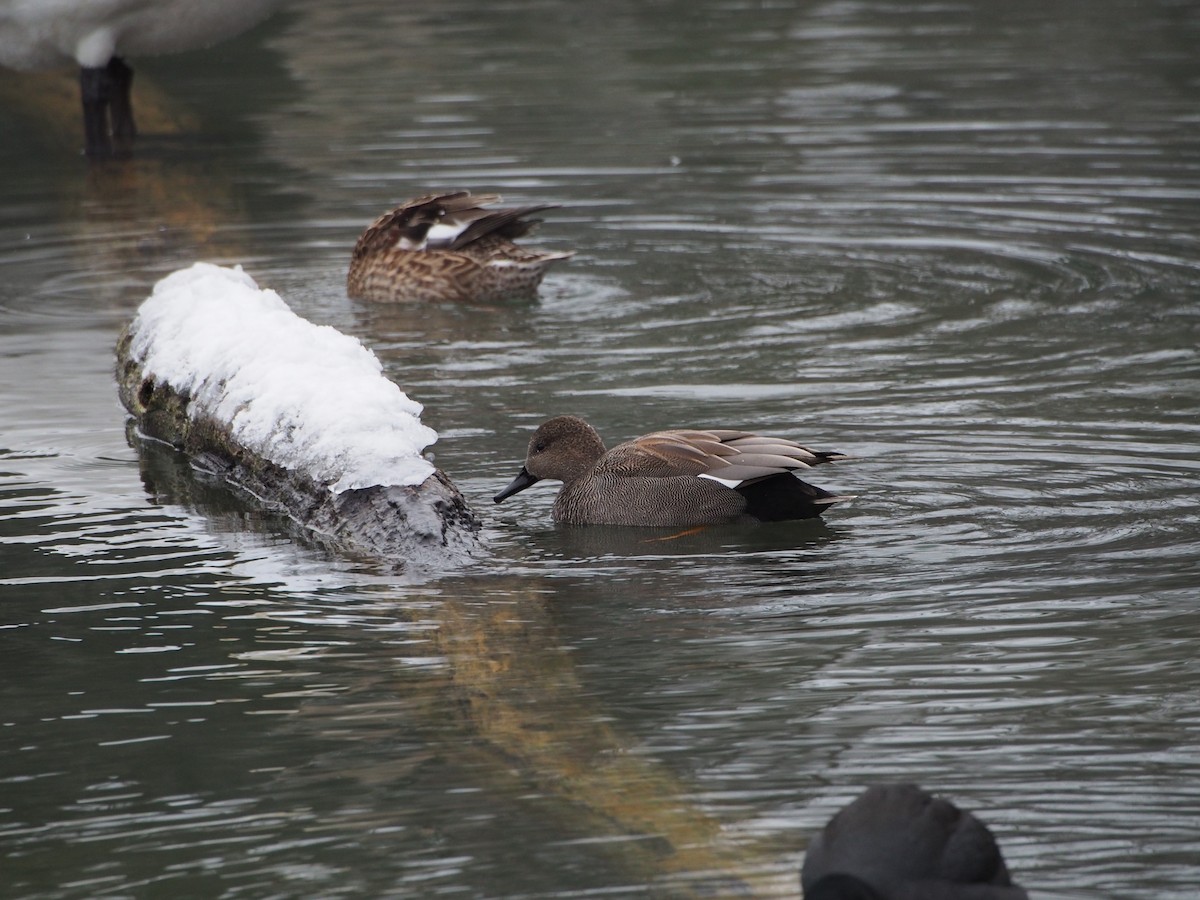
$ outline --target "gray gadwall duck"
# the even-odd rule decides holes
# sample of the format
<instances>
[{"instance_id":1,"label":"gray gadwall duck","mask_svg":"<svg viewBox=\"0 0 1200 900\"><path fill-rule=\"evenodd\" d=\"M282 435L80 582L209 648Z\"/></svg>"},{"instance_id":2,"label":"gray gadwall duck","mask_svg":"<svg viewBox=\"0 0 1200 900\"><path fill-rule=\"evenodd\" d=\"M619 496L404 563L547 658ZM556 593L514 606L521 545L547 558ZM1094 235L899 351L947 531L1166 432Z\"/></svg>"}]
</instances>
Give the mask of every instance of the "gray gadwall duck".
<instances>
[{"instance_id":1,"label":"gray gadwall duck","mask_svg":"<svg viewBox=\"0 0 1200 900\"><path fill-rule=\"evenodd\" d=\"M574 251L553 252L519 247L513 241L531 232L541 222L527 216L556 206L547 204L485 210L502 199L498 194L473 195L463 191L413 199L380 216L361 234L353 251L346 286L351 298L383 302L458 301L492 302L534 297L550 263L574 256Z\"/></svg>"},{"instance_id":2,"label":"gray gadwall duck","mask_svg":"<svg viewBox=\"0 0 1200 900\"><path fill-rule=\"evenodd\" d=\"M838 812L808 846L800 876L805 900L1028 900L1026 890L1013 884L999 847L990 831L978 818L912 784L874 785Z\"/></svg>"},{"instance_id":3,"label":"gray gadwall duck","mask_svg":"<svg viewBox=\"0 0 1200 900\"><path fill-rule=\"evenodd\" d=\"M776 521L815 518L830 505L845 499L803 482L791 473L845 457L842 453L811 450L791 441L734 430L680 430L655 432L606 449L598 433L582 418L560 415L541 424L530 439L525 464L514 480L493 499L498 503L545 478L564 482L553 506L553 518L559 523L649 526L696 526L742 521Z\"/></svg>"}]
</instances>

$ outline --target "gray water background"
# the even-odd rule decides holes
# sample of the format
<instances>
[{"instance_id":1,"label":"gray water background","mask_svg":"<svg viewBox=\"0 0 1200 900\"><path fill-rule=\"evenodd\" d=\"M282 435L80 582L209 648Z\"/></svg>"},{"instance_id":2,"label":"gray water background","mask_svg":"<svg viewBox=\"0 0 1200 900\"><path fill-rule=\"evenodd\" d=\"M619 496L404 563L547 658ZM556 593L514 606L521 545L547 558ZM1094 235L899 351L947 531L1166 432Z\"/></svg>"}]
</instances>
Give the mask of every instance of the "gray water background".
<instances>
[{"instance_id":1,"label":"gray water background","mask_svg":"<svg viewBox=\"0 0 1200 900\"><path fill-rule=\"evenodd\" d=\"M1016 877L1039 897L1192 898L1200 881L1200 491L1200 6L1192 2L816 3L304 3L250 33L211 50L135 62L143 135L134 161L90 166L81 158L73 97L56 82L0 73L0 889L3 897L795 897L804 844L835 809L873 780L913 779L975 811L994 828ZM486 520L490 555L466 571L416 579L327 553L276 515L198 475L171 452L130 440L112 376L114 339L158 277L198 259L240 265L310 319L362 337L441 435L434 454ZM530 429L560 411L587 416L610 442L667 426L724 425L775 433L855 455L812 481L859 497L816 523L717 529L665 542L633 530L554 528L545 486L494 508L489 497L516 473ZM512 202L554 202L538 242L579 251L528 305L384 308L348 301L342 288L348 252L361 227L391 203L438 188L502 192Z\"/></svg>"}]
</instances>

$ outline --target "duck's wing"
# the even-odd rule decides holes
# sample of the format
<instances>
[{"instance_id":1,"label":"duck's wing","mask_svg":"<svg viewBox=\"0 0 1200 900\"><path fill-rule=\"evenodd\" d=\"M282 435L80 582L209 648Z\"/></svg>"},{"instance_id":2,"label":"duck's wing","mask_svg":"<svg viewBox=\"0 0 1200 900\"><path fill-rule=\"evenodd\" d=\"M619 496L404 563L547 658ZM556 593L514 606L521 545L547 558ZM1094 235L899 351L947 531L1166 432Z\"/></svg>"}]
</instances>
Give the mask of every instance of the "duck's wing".
<instances>
[{"instance_id":1,"label":"duck's wing","mask_svg":"<svg viewBox=\"0 0 1200 900\"><path fill-rule=\"evenodd\" d=\"M471 194L468 190L416 197L382 214L367 227L359 238L354 251L356 258L392 250L466 251L478 258L488 253L499 253L502 259L516 259L520 251L511 242L531 232L541 221L527 217L544 210L557 207L554 203L495 209L485 208L502 201L499 194ZM565 258L569 253L555 253L550 258Z\"/></svg>"},{"instance_id":2,"label":"duck's wing","mask_svg":"<svg viewBox=\"0 0 1200 900\"><path fill-rule=\"evenodd\" d=\"M711 466L713 455L721 451L721 441L707 432L664 431L646 435L615 446L604 455L593 470L597 474L609 474L621 477L649 477L660 478L701 475Z\"/></svg>"},{"instance_id":3,"label":"duck's wing","mask_svg":"<svg viewBox=\"0 0 1200 900\"><path fill-rule=\"evenodd\" d=\"M695 476L710 478L730 487L795 471L845 457L842 453L812 450L789 440L730 430L673 430L652 433L614 447L600 462L597 471L626 476L662 477Z\"/></svg>"},{"instance_id":4,"label":"duck's wing","mask_svg":"<svg viewBox=\"0 0 1200 900\"><path fill-rule=\"evenodd\" d=\"M815 450L790 440L737 431L718 430L711 433L721 441L722 452L713 460L713 464L703 475L733 486L807 468L849 457L841 452Z\"/></svg>"},{"instance_id":5,"label":"duck's wing","mask_svg":"<svg viewBox=\"0 0 1200 900\"><path fill-rule=\"evenodd\" d=\"M526 218L535 213L558 206L554 204L546 204L490 210L483 209L476 205L446 212L430 230L428 236L428 249L461 250L490 237L513 241L531 232L542 220ZM498 195L488 195L498 200Z\"/></svg>"},{"instance_id":6,"label":"duck's wing","mask_svg":"<svg viewBox=\"0 0 1200 900\"><path fill-rule=\"evenodd\" d=\"M433 194L409 200L384 213L367 226L359 238L354 251L354 257L362 257L395 249L417 249L424 246L429 231L446 213L447 209L457 210L464 206L475 206L481 201L492 202L499 199L498 195L481 195L473 197L466 191L445 194Z\"/></svg>"},{"instance_id":7,"label":"duck's wing","mask_svg":"<svg viewBox=\"0 0 1200 900\"><path fill-rule=\"evenodd\" d=\"M497 233L492 233L459 248L458 252L471 257L481 262L501 266L510 264L517 265L530 265L547 264L553 261L570 258L575 255L575 251L551 251L522 247Z\"/></svg>"}]
</instances>

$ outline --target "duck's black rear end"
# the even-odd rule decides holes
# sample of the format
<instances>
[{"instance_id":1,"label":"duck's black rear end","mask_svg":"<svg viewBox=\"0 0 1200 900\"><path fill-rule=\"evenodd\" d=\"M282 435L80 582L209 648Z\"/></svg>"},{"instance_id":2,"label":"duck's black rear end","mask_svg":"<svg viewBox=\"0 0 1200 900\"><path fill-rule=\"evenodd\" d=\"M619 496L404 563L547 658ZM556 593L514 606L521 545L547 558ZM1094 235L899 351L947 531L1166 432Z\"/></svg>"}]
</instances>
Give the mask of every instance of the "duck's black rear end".
<instances>
[{"instance_id":1,"label":"duck's black rear end","mask_svg":"<svg viewBox=\"0 0 1200 900\"><path fill-rule=\"evenodd\" d=\"M831 505L851 498L833 494L799 479L789 473L783 473L766 478L741 484L735 490L745 498L747 505L744 514L764 522L784 521L817 518Z\"/></svg>"}]
</instances>

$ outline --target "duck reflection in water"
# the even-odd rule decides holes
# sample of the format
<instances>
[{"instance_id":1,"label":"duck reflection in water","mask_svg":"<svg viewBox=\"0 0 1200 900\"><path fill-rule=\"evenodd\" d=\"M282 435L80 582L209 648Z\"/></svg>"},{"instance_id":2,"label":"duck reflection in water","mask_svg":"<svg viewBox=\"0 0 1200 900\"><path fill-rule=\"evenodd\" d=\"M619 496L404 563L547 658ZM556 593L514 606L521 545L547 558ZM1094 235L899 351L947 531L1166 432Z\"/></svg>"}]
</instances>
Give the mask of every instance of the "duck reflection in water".
<instances>
[{"instance_id":1,"label":"duck reflection in water","mask_svg":"<svg viewBox=\"0 0 1200 900\"><path fill-rule=\"evenodd\" d=\"M1029 900L1026 891L1012 882L999 847L989 829L978 818L912 784L873 785L833 817L809 845L800 877L805 900Z\"/></svg>"}]
</instances>

